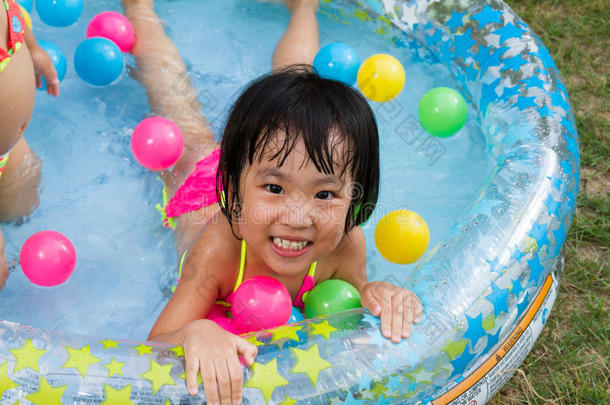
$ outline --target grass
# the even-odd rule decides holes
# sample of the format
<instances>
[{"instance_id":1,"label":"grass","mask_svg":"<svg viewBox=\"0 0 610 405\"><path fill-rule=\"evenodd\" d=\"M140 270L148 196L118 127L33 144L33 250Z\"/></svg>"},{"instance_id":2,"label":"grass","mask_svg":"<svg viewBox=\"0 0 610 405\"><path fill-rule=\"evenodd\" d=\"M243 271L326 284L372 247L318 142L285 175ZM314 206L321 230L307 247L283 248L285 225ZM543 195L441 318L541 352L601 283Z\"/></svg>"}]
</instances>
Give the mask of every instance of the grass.
<instances>
[{"instance_id":1,"label":"grass","mask_svg":"<svg viewBox=\"0 0 610 405\"><path fill-rule=\"evenodd\" d=\"M489 403L494 404L610 404L610 317L608 311L610 275L610 93L608 87L610 48L610 15L607 0L506 0L509 4L544 41L554 58L570 94L570 101L574 109L580 139L581 159L581 181L576 213L566 243L566 264L557 301L546 326L532 351L512 378Z\"/></svg>"}]
</instances>

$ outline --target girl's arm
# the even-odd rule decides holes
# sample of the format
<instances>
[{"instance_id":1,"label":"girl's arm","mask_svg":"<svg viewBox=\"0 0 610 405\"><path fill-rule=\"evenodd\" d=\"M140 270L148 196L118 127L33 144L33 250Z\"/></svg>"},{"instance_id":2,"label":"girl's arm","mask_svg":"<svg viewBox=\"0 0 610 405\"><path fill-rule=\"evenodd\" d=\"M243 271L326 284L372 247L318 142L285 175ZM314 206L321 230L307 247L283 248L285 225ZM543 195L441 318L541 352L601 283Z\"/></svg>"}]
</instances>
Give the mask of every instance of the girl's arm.
<instances>
[{"instance_id":1,"label":"girl's arm","mask_svg":"<svg viewBox=\"0 0 610 405\"><path fill-rule=\"evenodd\" d=\"M54 96L59 96L59 81L56 70L53 63L48 55L38 44L33 33L26 23L24 30L25 30L25 41L28 49L29 49L36 76L36 88L42 88L41 76L44 77L47 85L47 93Z\"/></svg>"},{"instance_id":2,"label":"girl's arm","mask_svg":"<svg viewBox=\"0 0 610 405\"><path fill-rule=\"evenodd\" d=\"M338 271L332 276L350 283L360 292L362 306L370 311L372 315L381 317L381 325L382 335L396 343L409 336L412 324L420 321L422 314L422 307L420 301L413 292L385 281L367 281L366 264L366 249L364 236L361 227L356 227L350 232L340 248L340 260L338 264Z\"/></svg>"}]
</instances>

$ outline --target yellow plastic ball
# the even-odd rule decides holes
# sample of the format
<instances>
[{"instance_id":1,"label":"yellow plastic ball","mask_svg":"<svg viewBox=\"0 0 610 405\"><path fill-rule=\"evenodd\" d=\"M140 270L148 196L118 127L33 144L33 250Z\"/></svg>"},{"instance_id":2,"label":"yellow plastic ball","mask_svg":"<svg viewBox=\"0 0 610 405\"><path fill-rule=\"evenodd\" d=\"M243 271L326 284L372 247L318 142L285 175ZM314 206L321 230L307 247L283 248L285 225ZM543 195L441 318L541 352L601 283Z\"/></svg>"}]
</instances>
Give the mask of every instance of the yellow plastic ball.
<instances>
[{"instance_id":1,"label":"yellow plastic ball","mask_svg":"<svg viewBox=\"0 0 610 405\"><path fill-rule=\"evenodd\" d=\"M425 252L429 244L430 236L428 226L422 217L413 211L403 209L390 212L383 217L378 223L375 230L375 242L378 250L385 259L391 262L401 264L408 264L413 263L420 259Z\"/></svg>"},{"instance_id":2,"label":"yellow plastic ball","mask_svg":"<svg viewBox=\"0 0 610 405\"><path fill-rule=\"evenodd\" d=\"M357 74L357 80L360 90L368 99L378 102L385 102L394 98L402 91L405 81L405 72L401 63L393 56L386 54L377 54L371 56L362 63Z\"/></svg>"},{"instance_id":3,"label":"yellow plastic ball","mask_svg":"<svg viewBox=\"0 0 610 405\"><path fill-rule=\"evenodd\" d=\"M20 5L19 7L20 7L22 15L27 25L30 29L31 31L32 27L32 21L30 16L28 12L24 7Z\"/></svg>"}]
</instances>

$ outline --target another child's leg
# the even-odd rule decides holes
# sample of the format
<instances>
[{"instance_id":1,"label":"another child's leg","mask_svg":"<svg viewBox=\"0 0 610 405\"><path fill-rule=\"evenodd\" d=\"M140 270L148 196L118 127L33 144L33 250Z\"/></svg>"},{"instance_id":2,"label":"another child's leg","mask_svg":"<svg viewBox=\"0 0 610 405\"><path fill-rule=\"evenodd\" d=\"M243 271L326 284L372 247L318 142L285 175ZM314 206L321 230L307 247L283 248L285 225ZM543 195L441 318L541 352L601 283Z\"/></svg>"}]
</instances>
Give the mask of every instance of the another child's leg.
<instances>
[{"instance_id":1,"label":"another child's leg","mask_svg":"<svg viewBox=\"0 0 610 405\"><path fill-rule=\"evenodd\" d=\"M316 12L318 5L318 0L286 0L284 1L290 12L290 22L283 35L277 44L273 54L272 65L272 70L277 70L292 64L307 64L311 65L316 54L319 48L319 36L318 25L316 17Z\"/></svg>"},{"instance_id":2,"label":"another child's leg","mask_svg":"<svg viewBox=\"0 0 610 405\"><path fill-rule=\"evenodd\" d=\"M41 178L41 161L29 147L24 137L22 137L13 148L10 154L9 158L0 178L0 220L5 221L14 221L30 214L36 209L39 203L39 195L38 188Z\"/></svg>"},{"instance_id":3,"label":"another child's leg","mask_svg":"<svg viewBox=\"0 0 610 405\"><path fill-rule=\"evenodd\" d=\"M196 162L218 147L213 134L205 118L201 113L201 106L197 99L197 94L190 81L183 61L178 50L165 33L162 22L156 14L152 0L121 0L126 15L132 23L136 36L136 42L132 50L136 58L137 69L132 72L133 77L142 83L146 89L152 112L173 120L183 133L185 144L183 155L172 171L160 174L167 187L170 199L194 167Z\"/></svg>"}]
</instances>

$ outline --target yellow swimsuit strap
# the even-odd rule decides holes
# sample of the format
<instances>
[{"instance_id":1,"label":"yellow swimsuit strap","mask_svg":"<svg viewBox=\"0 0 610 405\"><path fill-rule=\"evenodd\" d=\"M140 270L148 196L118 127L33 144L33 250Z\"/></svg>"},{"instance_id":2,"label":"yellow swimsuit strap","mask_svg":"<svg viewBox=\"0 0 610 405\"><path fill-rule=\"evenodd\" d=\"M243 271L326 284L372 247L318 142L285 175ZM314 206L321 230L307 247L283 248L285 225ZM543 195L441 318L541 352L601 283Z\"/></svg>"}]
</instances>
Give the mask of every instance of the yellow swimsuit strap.
<instances>
[{"instance_id":1,"label":"yellow swimsuit strap","mask_svg":"<svg viewBox=\"0 0 610 405\"><path fill-rule=\"evenodd\" d=\"M245 265L246 253L246 242L242 238L241 244L241 248L240 265L238 275L234 286L233 291L234 293L241 284L243 280L244 269ZM314 261L310 266L308 274L313 277L316 269L317 261Z\"/></svg>"}]
</instances>

